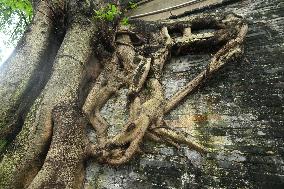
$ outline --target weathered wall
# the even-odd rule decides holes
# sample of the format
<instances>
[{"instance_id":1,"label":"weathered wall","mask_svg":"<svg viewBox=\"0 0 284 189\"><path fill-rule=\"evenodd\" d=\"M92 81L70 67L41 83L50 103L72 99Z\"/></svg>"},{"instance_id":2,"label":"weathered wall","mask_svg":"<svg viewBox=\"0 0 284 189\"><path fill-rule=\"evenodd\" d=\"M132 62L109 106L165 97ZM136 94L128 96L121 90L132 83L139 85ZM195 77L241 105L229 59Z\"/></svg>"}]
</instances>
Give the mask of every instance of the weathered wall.
<instances>
[{"instance_id":1,"label":"weathered wall","mask_svg":"<svg viewBox=\"0 0 284 189\"><path fill-rule=\"evenodd\" d=\"M284 2L280 0L245 0L238 3L224 6L212 11L232 11L246 18L249 23L249 32L246 39L244 61L227 66L208 83L193 95L188 97L182 104L167 117L169 125L179 127L192 134L192 139L213 150L207 157L203 157L199 154L184 147L177 149L170 147L148 143L145 147L146 154L127 165L119 168L112 168L91 162L88 163L86 182L86 188L108 188L112 189L127 188L179 188L284 188L284 128L283 121L284 115L283 111L284 81ZM178 89L183 86L208 63L209 55L200 54L174 58L166 67L163 80L167 97L171 96ZM110 124L120 126L125 122L124 106L126 105L125 90L122 90L120 95L111 99L102 112ZM115 127L111 130L115 133Z\"/></svg>"}]
</instances>

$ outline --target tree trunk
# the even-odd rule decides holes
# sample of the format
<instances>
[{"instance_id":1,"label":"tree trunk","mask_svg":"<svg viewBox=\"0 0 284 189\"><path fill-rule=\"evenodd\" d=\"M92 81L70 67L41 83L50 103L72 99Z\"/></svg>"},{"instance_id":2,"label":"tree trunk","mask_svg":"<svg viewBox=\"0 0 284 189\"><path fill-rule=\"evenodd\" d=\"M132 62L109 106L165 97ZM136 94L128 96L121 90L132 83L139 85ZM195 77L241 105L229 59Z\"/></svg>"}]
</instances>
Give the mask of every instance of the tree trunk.
<instances>
[{"instance_id":1,"label":"tree trunk","mask_svg":"<svg viewBox=\"0 0 284 189\"><path fill-rule=\"evenodd\" d=\"M187 134L167 124L165 117L187 96L203 85L227 63L236 63L243 53L243 44L248 28L246 21L238 15L232 14L201 14L190 17L185 17L154 22L138 20L133 21L128 25L121 25L118 15L111 23L106 20L94 19L93 12L108 6L106 1L79 1L73 0L66 2L62 0L55 3L46 1L34 1L35 13L33 21L10 59L2 66L0 74L0 97L2 102L0 112L0 131L2 152L0 167L0 188L82 188L83 184L86 160L93 159L102 164L117 166L127 163L143 151L143 143L148 140L172 145L178 148L183 144L201 154L205 155L211 151L199 144L189 140ZM212 54L209 64L186 85L169 98L165 97L165 90L161 80L165 65L171 57L180 55L204 52ZM121 129L113 137L110 133L110 125L101 112L106 103L121 89L127 90L127 104L125 108L128 119ZM91 141L86 132L89 127L96 132L96 142Z\"/></svg>"}]
</instances>

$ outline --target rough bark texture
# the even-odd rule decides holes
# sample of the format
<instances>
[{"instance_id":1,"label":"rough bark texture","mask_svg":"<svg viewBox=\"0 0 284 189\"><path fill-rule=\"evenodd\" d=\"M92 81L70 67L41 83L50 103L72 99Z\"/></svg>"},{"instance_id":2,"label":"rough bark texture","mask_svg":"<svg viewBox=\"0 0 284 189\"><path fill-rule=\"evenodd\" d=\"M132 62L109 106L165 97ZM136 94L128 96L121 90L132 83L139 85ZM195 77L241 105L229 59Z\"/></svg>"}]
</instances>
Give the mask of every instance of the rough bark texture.
<instances>
[{"instance_id":1,"label":"rough bark texture","mask_svg":"<svg viewBox=\"0 0 284 189\"><path fill-rule=\"evenodd\" d=\"M3 73L16 74L15 82L24 82L18 97L14 98L17 88L9 82L7 75L0 75L7 84L3 83L3 95L8 94L1 114L1 136L11 140L17 135L1 156L0 169L0 188L195 188L264 188L271 185L275 188L283 186L282 170L283 158L281 136L277 138L276 132L281 132L282 105L265 104L267 98L261 95L260 91L265 90L273 98L275 93L281 102L282 83L278 82L281 70L281 59L276 59L276 68L270 69L273 56L282 56L283 31L280 27L284 20L277 14L284 8L280 1L276 1L277 5L268 0L259 2L243 1L219 1L231 3L217 7L222 13L211 13L218 10L213 8L204 14L175 16L171 19L154 22L134 20L129 26L120 26L117 22L111 23L92 19L91 11L106 6L107 1L82 1L72 0L61 4L52 16L60 20L41 17L31 25L37 29L37 24L47 27L46 33L38 36L38 49L27 41L3 67ZM53 53L46 50L50 48L52 28L61 25L64 38L52 62ZM16 68L13 73L15 64L23 67L22 56L30 57L29 67L33 68L26 77L20 75ZM39 85L34 85L35 73L45 69L49 71ZM32 86L37 92L30 97L26 92ZM25 37L34 36L39 32L33 28ZM43 67L42 58L51 54L47 64ZM259 50L259 42L267 45L263 51ZM258 10L262 10L266 17L260 19ZM30 48L35 50L33 55L25 54ZM44 1L40 6L49 14ZM270 26L259 19L271 20ZM271 55L264 54L269 46ZM16 114L11 117L11 109L15 109ZM259 82L265 80L259 91ZM245 51L244 58L238 61ZM263 58L254 55L259 53ZM20 105L21 101L28 105ZM250 34L245 38L248 30ZM248 102L255 102L256 106ZM249 92L255 89L255 93Z\"/></svg>"},{"instance_id":2,"label":"rough bark texture","mask_svg":"<svg viewBox=\"0 0 284 189\"><path fill-rule=\"evenodd\" d=\"M1 68L0 75L1 80L0 85L1 106L0 111L0 136L1 140L0 153L5 142L14 137L19 130L29 106L30 107L37 95L40 94L42 88L45 84L50 74L50 66L51 66L56 52L58 48L58 37L57 40L54 31L54 24L50 18L52 14L46 2L42 2L37 4L34 18L30 26L17 46L13 54L5 63Z\"/></svg>"},{"instance_id":3,"label":"rough bark texture","mask_svg":"<svg viewBox=\"0 0 284 189\"><path fill-rule=\"evenodd\" d=\"M31 183L28 188L34 189L39 188L59 188L57 189L66 188L82 188L84 177L84 165L86 146L88 141L87 136L85 132L85 128L86 122L83 117L79 109L75 103L63 103L56 106L53 110L53 133L51 145L47 155L43 166Z\"/></svg>"},{"instance_id":4,"label":"rough bark texture","mask_svg":"<svg viewBox=\"0 0 284 189\"><path fill-rule=\"evenodd\" d=\"M92 50L91 46L94 32L95 32L94 27L91 22L83 23L80 19L75 17L66 34L55 59L51 76L44 89L33 104L26 118L21 131L17 136L14 142L9 147L8 152L4 156L0 165L0 170L1 180L0 178L1 187L14 188L20 188L30 183L41 167L43 162L51 140L52 130L52 109L61 102L78 101L79 97L78 97L85 72L85 67L88 62Z\"/></svg>"}]
</instances>

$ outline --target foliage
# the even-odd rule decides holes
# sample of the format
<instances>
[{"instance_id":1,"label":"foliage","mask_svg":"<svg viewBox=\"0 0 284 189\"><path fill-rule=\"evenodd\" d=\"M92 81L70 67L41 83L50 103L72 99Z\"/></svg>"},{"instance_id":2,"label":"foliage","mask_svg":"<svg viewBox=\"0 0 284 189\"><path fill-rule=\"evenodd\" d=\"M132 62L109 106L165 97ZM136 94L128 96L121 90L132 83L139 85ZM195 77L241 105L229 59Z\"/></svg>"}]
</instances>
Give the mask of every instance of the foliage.
<instances>
[{"instance_id":1,"label":"foliage","mask_svg":"<svg viewBox=\"0 0 284 189\"><path fill-rule=\"evenodd\" d=\"M126 26L129 25L129 18L128 17L124 17L121 21L121 24Z\"/></svg>"},{"instance_id":2,"label":"foliage","mask_svg":"<svg viewBox=\"0 0 284 189\"><path fill-rule=\"evenodd\" d=\"M119 10L117 6L113 4L108 4L107 6L98 10L95 10L95 16L93 16L97 19L109 21L114 21L115 18L121 16L123 13L120 11ZM128 3L128 9L136 9L138 5L135 3L131 1L129 2ZM121 24L124 25L129 25L129 18L127 17L123 17L121 21Z\"/></svg>"},{"instance_id":3,"label":"foliage","mask_svg":"<svg viewBox=\"0 0 284 189\"><path fill-rule=\"evenodd\" d=\"M8 36L8 38L2 37L1 41L2 40L5 47L13 47L21 37L27 26L31 21L33 15L33 11L31 3L29 0L1 0L0 3L0 33L5 34L3 35ZM0 58L0 63L1 61L1 56ZM1 53L1 48L0 51Z\"/></svg>"},{"instance_id":4,"label":"foliage","mask_svg":"<svg viewBox=\"0 0 284 189\"><path fill-rule=\"evenodd\" d=\"M132 9L136 9L138 7L137 3L135 3L131 1L128 3L129 8Z\"/></svg>"},{"instance_id":5,"label":"foliage","mask_svg":"<svg viewBox=\"0 0 284 189\"><path fill-rule=\"evenodd\" d=\"M122 14L121 13L118 9L116 5L112 4L108 4L107 6L98 10L95 10L95 18L98 19L109 21L113 21L115 17L117 17Z\"/></svg>"}]
</instances>

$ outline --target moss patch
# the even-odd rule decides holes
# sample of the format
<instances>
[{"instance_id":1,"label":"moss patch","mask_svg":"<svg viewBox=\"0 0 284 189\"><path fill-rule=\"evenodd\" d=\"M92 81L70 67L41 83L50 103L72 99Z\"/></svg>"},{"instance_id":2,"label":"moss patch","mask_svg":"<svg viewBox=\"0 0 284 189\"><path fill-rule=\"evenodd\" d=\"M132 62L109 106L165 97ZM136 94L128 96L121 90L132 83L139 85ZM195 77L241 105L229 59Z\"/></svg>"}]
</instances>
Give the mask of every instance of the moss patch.
<instances>
[{"instance_id":1,"label":"moss patch","mask_svg":"<svg viewBox=\"0 0 284 189\"><path fill-rule=\"evenodd\" d=\"M0 152L1 154L4 149L7 143L8 142L4 139L0 139Z\"/></svg>"}]
</instances>

